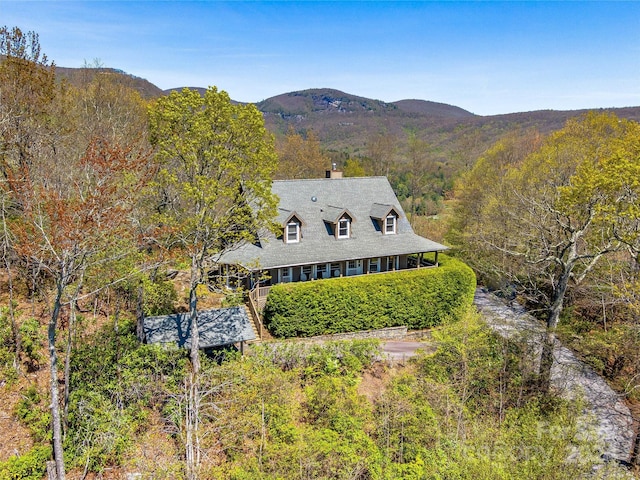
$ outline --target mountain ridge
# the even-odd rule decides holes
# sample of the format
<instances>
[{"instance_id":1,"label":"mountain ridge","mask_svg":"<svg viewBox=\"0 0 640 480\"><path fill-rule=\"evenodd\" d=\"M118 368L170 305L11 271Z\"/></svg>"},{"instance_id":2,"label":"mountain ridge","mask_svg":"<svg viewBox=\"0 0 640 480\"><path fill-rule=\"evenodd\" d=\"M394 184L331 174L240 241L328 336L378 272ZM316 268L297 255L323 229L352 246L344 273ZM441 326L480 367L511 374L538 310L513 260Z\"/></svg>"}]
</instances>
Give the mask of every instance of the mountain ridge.
<instances>
[{"instance_id":1,"label":"mountain ridge","mask_svg":"<svg viewBox=\"0 0 640 480\"><path fill-rule=\"evenodd\" d=\"M482 153L504 135L519 130L536 129L544 134L560 129L568 119L582 115L589 111L610 111L623 118L640 121L640 106L617 108L600 108L576 110L551 110L547 109L485 116L475 114L457 106L420 99L404 99L391 102L367 98L332 88L312 88L275 95L254 104L263 114L267 129L278 138L282 139L291 128L304 135L312 130L333 161L345 161L349 158L361 158L370 156L373 137L384 135L392 139L394 146L391 161L406 162L406 154L410 138L417 138L426 145L428 155L437 166L438 172L447 178L454 178L460 172L470 167ZM97 69L56 67L57 74L74 82L89 81L99 73L108 74L114 79L139 91L143 98L152 99L183 88L181 87L163 90L146 80L116 69ZM206 89L202 87L189 87L203 94Z\"/></svg>"}]
</instances>

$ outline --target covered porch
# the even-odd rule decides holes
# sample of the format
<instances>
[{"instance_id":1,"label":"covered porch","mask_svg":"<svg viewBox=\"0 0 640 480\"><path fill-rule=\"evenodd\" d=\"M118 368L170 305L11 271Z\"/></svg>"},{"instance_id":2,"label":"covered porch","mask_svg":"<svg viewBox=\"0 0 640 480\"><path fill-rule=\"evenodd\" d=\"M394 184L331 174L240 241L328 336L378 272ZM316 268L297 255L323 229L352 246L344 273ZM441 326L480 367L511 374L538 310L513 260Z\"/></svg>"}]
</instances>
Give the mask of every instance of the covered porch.
<instances>
[{"instance_id":1,"label":"covered porch","mask_svg":"<svg viewBox=\"0 0 640 480\"><path fill-rule=\"evenodd\" d=\"M380 274L390 273L403 270L421 268L433 268L438 266L438 251L433 252L425 252L409 255L394 255L379 257L310 264L285 266L254 272L251 276L248 287L250 299L254 302L255 309L259 312L264 308L271 286L280 283L300 282L349 276Z\"/></svg>"}]
</instances>

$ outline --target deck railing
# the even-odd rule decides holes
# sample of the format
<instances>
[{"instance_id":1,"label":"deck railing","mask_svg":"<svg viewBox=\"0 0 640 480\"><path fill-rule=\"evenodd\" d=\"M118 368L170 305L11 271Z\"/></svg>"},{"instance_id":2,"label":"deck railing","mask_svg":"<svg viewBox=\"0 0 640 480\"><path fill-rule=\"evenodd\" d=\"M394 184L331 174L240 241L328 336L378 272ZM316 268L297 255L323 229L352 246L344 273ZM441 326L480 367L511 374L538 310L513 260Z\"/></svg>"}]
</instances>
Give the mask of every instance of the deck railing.
<instances>
[{"instance_id":1,"label":"deck railing","mask_svg":"<svg viewBox=\"0 0 640 480\"><path fill-rule=\"evenodd\" d=\"M253 316L258 331L259 337L262 340L264 332L264 327L262 319L262 312L266 304L266 300L271 287L269 286L259 286L249 291L248 297L249 301L248 303L251 315Z\"/></svg>"},{"instance_id":2,"label":"deck railing","mask_svg":"<svg viewBox=\"0 0 640 480\"><path fill-rule=\"evenodd\" d=\"M251 291L249 292L248 305L250 312L255 324L259 339L262 341L264 328L261 314L257 307L257 303L255 302Z\"/></svg>"},{"instance_id":3,"label":"deck railing","mask_svg":"<svg viewBox=\"0 0 640 480\"><path fill-rule=\"evenodd\" d=\"M255 303L256 307L260 312L264 309L266 302L267 297L272 286L257 286L248 293L250 297Z\"/></svg>"}]
</instances>

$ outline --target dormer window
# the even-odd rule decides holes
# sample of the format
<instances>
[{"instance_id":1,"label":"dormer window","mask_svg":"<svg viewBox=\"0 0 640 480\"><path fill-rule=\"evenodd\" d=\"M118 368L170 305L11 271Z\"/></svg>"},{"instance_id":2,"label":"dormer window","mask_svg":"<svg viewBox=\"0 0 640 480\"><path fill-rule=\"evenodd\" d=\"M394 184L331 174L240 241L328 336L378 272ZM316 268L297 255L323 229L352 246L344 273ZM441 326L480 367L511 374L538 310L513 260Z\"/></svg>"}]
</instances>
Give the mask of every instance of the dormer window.
<instances>
[{"instance_id":1,"label":"dormer window","mask_svg":"<svg viewBox=\"0 0 640 480\"><path fill-rule=\"evenodd\" d=\"M350 219L346 217L344 217L339 220L338 225L338 233L337 238L342 239L349 238L350 236Z\"/></svg>"},{"instance_id":2,"label":"dormer window","mask_svg":"<svg viewBox=\"0 0 640 480\"><path fill-rule=\"evenodd\" d=\"M355 218L347 209L333 206L327 206L321 210L326 229L328 234L333 236L337 239L346 239L351 238L351 225L355 220Z\"/></svg>"},{"instance_id":3,"label":"dormer window","mask_svg":"<svg viewBox=\"0 0 640 480\"><path fill-rule=\"evenodd\" d=\"M286 239L286 243L298 243L300 240L300 223L294 220L286 224L286 233L285 237Z\"/></svg>"},{"instance_id":4,"label":"dormer window","mask_svg":"<svg viewBox=\"0 0 640 480\"><path fill-rule=\"evenodd\" d=\"M394 205L375 203L371 206L370 214L375 230L382 233L384 235L392 235L397 233L398 229L398 220L400 217L399 210Z\"/></svg>"},{"instance_id":5,"label":"dormer window","mask_svg":"<svg viewBox=\"0 0 640 480\"><path fill-rule=\"evenodd\" d=\"M385 224L384 231L385 234L394 234L396 233L397 223L397 216L392 213L387 216L385 220Z\"/></svg>"}]
</instances>

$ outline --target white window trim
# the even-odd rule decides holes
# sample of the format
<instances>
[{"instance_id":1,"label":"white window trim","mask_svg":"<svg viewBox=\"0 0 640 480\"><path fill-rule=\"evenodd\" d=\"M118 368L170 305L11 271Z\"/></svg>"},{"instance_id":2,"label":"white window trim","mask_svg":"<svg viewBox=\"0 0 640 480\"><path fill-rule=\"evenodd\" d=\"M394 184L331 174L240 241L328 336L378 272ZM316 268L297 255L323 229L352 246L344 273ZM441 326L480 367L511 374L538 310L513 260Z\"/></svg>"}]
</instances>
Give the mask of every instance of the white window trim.
<instances>
[{"instance_id":1,"label":"white window trim","mask_svg":"<svg viewBox=\"0 0 640 480\"><path fill-rule=\"evenodd\" d=\"M381 272L380 271L380 258L378 257L376 258L370 258L368 262L368 272L375 273ZM372 269L372 266L375 266L375 270Z\"/></svg>"},{"instance_id":2,"label":"white window trim","mask_svg":"<svg viewBox=\"0 0 640 480\"><path fill-rule=\"evenodd\" d=\"M293 221L288 223L287 224L285 230L285 242L288 243L299 243L300 241L300 225L297 221ZM289 228L291 227L295 227L295 239L290 239L289 236Z\"/></svg>"},{"instance_id":3,"label":"white window trim","mask_svg":"<svg viewBox=\"0 0 640 480\"><path fill-rule=\"evenodd\" d=\"M280 282L283 283L287 283L292 282L293 278L293 276L292 267L285 267L280 269Z\"/></svg>"},{"instance_id":4,"label":"white window trim","mask_svg":"<svg viewBox=\"0 0 640 480\"><path fill-rule=\"evenodd\" d=\"M363 273L363 261L360 259L356 260L346 261L346 275L348 276L359 275ZM351 262L353 262L353 267L350 266Z\"/></svg>"},{"instance_id":5,"label":"white window trim","mask_svg":"<svg viewBox=\"0 0 640 480\"><path fill-rule=\"evenodd\" d=\"M397 216L393 214L389 214L385 219L384 226L384 233L387 234L396 234L397 226ZM392 220L391 230L389 227L390 226L388 223L389 219L393 219Z\"/></svg>"},{"instance_id":6,"label":"white window trim","mask_svg":"<svg viewBox=\"0 0 640 480\"><path fill-rule=\"evenodd\" d=\"M337 238L342 239L350 238L350 226L351 222L348 218L344 217L338 221L337 228ZM341 234L341 227L343 223L345 223L347 232L346 234Z\"/></svg>"}]
</instances>

